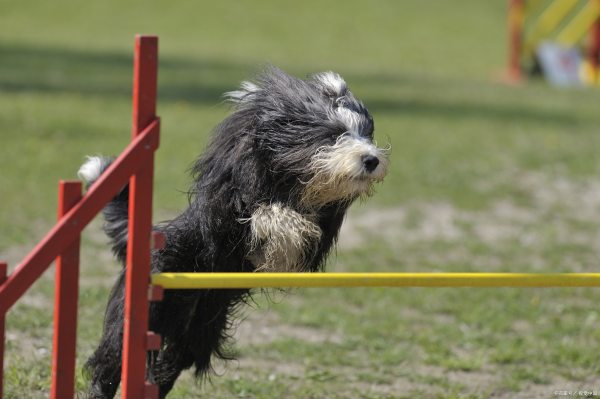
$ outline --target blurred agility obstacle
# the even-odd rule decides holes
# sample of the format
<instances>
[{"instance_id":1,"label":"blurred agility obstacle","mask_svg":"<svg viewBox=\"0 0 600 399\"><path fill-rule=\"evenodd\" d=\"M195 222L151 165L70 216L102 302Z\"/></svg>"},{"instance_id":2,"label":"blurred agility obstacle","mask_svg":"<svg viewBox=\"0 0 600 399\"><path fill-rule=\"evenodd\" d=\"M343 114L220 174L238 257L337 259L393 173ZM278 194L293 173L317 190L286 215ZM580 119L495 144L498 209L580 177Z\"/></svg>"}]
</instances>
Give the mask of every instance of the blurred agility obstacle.
<instances>
[{"instance_id":1,"label":"blurred agility obstacle","mask_svg":"<svg viewBox=\"0 0 600 399\"><path fill-rule=\"evenodd\" d=\"M543 71L548 77L548 72L553 75L560 74L571 74L580 84L591 85L600 85L599 67L600 55L600 0L509 0L508 24L509 34L508 78L514 82L523 79L523 70L533 74Z\"/></svg>"}]
</instances>

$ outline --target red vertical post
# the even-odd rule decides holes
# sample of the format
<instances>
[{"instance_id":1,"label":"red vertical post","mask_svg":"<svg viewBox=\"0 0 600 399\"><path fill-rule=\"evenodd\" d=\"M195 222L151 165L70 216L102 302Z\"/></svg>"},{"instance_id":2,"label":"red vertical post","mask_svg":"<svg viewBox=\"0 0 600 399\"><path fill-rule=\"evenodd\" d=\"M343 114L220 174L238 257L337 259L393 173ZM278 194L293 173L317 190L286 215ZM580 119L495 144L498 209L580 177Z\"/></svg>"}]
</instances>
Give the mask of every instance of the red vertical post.
<instances>
[{"instance_id":1,"label":"red vertical post","mask_svg":"<svg viewBox=\"0 0 600 399\"><path fill-rule=\"evenodd\" d=\"M0 311L0 399L3 398L3 387L4 357L5 335L5 315L4 311ZM3 262L0 262L0 285L4 284L6 280L7 272L7 263Z\"/></svg>"},{"instance_id":2,"label":"red vertical post","mask_svg":"<svg viewBox=\"0 0 600 399\"><path fill-rule=\"evenodd\" d=\"M598 76L599 72L598 70L600 62L600 18L598 18L591 27L590 31L588 48L587 53L587 59L589 64L592 69L593 77L595 81L595 84L598 80ZM589 0L591 1L595 1L600 4L600 0Z\"/></svg>"},{"instance_id":3,"label":"red vertical post","mask_svg":"<svg viewBox=\"0 0 600 399\"><path fill-rule=\"evenodd\" d=\"M150 276L150 244L152 220L153 157L150 161L140 167L130 180L129 219L129 231L127 252L122 370L122 398L127 399L139 399L148 397L145 381L146 348L146 335L148 328L148 299L147 294ZM136 36L134 66L133 113L132 139L136 137L143 129L156 119L157 62L158 38L154 36Z\"/></svg>"},{"instance_id":4,"label":"red vertical post","mask_svg":"<svg viewBox=\"0 0 600 399\"><path fill-rule=\"evenodd\" d=\"M80 240L79 235L61 255L56 258L55 294L54 311L54 327L52 361L51 399L72 398L74 393L76 350L77 308L78 296L79 262ZM58 221L81 199L82 186L80 181L59 181Z\"/></svg>"},{"instance_id":5,"label":"red vertical post","mask_svg":"<svg viewBox=\"0 0 600 399\"><path fill-rule=\"evenodd\" d=\"M524 0L509 0L508 21L509 43L508 59L507 78L511 81L515 82L521 80L521 70L520 61L522 49L524 17Z\"/></svg>"}]
</instances>

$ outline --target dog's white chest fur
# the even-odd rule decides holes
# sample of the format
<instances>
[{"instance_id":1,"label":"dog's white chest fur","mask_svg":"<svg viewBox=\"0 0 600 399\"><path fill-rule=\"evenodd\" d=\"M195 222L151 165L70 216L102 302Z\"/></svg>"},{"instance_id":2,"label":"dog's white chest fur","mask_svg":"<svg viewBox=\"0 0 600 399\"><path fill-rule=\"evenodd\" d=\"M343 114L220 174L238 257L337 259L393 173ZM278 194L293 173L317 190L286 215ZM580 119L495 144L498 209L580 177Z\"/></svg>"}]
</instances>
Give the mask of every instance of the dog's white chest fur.
<instances>
[{"instance_id":1,"label":"dog's white chest fur","mask_svg":"<svg viewBox=\"0 0 600 399\"><path fill-rule=\"evenodd\" d=\"M296 211L279 203L261 205L257 208L249 219L251 230L250 252L248 258L254 265L257 271L280 272L290 272L305 271L307 267L308 256L314 251L322 233L313 215L303 215Z\"/></svg>"}]
</instances>

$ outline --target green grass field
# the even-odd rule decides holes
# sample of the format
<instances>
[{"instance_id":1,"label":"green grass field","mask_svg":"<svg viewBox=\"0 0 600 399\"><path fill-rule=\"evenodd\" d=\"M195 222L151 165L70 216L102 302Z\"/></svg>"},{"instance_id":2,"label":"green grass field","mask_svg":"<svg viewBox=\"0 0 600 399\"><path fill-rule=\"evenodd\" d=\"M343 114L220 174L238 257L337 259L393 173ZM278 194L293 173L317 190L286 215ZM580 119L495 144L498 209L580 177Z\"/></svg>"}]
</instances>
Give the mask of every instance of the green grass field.
<instances>
[{"instance_id":1,"label":"green grass field","mask_svg":"<svg viewBox=\"0 0 600 399\"><path fill-rule=\"evenodd\" d=\"M207 141L210 131L229 111L220 96L271 62L298 76L329 69L340 72L374 115L378 142L392 144L390 174L371 201L356 205L348 217L336 255L329 260L328 271L510 271L535 272L598 271L600 251L600 91L591 89L558 90L538 81L514 88L495 83L505 61L505 1L442 1L248 2L138 1L70 2L66 1L0 2L0 257L14 267L54 222L58 178L73 178L86 154L118 154L129 140L133 34L140 32L160 35L159 105L162 133L155 180L155 220L165 219L186 205L187 170ZM257 304L244 310L237 332L236 361L219 365L212 381L200 384L185 374L170 397L257 398L552 398L557 390L600 391L600 289L376 289L305 289L256 297ZM50 368L53 275L52 268L7 315L6 398L47 398ZM97 220L86 230L83 237L78 349L78 366L89 356L99 336L104 305L118 264L111 257ZM79 374L78 389L84 390L86 380Z\"/></svg>"}]
</instances>

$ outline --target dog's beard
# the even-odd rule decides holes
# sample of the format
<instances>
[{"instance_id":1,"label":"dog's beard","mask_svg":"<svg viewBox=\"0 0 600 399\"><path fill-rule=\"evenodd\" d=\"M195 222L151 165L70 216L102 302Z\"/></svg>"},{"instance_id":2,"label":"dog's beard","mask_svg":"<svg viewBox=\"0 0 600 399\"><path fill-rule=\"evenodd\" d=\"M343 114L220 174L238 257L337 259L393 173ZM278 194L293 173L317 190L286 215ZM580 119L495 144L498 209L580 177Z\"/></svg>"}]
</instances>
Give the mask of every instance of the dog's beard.
<instances>
[{"instance_id":1,"label":"dog's beard","mask_svg":"<svg viewBox=\"0 0 600 399\"><path fill-rule=\"evenodd\" d=\"M389 148L383 149L360 137L348 133L339 137L334 145L321 147L316 152L310 162L309 169L313 176L305 184L301 202L309 207L322 206L335 201L352 201L357 198L365 198L371 196L374 191L374 183L381 182L387 173ZM372 156L377 158L379 163L375 169L371 171L366 170L362 160L366 156Z\"/></svg>"}]
</instances>

